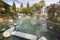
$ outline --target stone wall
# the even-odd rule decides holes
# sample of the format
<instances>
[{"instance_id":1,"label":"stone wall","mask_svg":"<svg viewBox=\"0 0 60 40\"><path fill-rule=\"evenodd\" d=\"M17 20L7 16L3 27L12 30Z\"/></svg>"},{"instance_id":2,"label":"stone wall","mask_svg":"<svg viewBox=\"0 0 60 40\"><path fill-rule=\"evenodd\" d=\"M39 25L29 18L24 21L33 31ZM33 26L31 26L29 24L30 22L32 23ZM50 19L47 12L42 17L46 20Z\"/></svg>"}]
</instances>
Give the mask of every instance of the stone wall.
<instances>
[{"instance_id":1,"label":"stone wall","mask_svg":"<svg viewBox=\"0 0 60 40\"><path fill-rule=\"evenodd\" d=\"M59 36L60 36L60 24L52 22L53 21L47 21L47 29L53 32L55 32L53 33Z\"/></svg>"}]
</instances>

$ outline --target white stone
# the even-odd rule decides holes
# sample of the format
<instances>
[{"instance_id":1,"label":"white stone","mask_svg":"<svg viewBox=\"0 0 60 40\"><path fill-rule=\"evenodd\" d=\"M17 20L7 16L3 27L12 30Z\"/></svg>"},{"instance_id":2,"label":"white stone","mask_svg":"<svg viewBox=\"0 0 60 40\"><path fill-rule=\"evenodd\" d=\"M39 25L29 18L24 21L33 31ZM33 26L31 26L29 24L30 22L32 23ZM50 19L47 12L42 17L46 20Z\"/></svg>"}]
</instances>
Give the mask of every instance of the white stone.
<instances>
[{"instance_id":1,"label":"white stone","mask_svg":"<svg viewBox=\"0 0 60 40\"><path fill-rule=\"evenodd\" d=\"M6 37L12 36L11 35L13 31L14 31L15 27L12 27L8 29L4 32L3 31L3 36Z\"/></svg>"},{"instance_id":2,"label":"white stone","mask_svg":"<svg viewBox=\"0 0 60 40\"><path fill-rule=\"evenodd\" d=\"M6 29L7 28L3 28L2 31Z\"/></svg>"},{"instance_id":3,"label":"white stone","mask_svg":"<svg viewBox=\"0 0 60 40\"><path fill-rule=\"evenodd\" d=\"M44 36L39 39L40 40L47 40L47 38L45 38Z\"/></svg>"},{"instance_id":4,"label":"white stone","mask_svg":"<svg viewBox=\"0 0 60 40\"><path fill-rule=\"evenodd\" d=\"M13 22L13 19L10 19L9 22Z\"/></svg>"},{"instance_id":5,"label":"white stone","mask_svg":"<svg viewBox=\"0 0 60 40\"><path fill-rule=\"evenodd\" d=\"M10 33L8 32L4 32L3 35L5 37L9 37L10 35Z\"/></svg>"},{"instance_id":6,"label":"white stone","mask_svg":"<svg viewBox=\"0 0 60 40\"><path fill-rule=\"evenodd\" d=\"M17 25L17 23L14 23L14 25Z\"/></svg>"},{"instance_id":7,"label":"white stone","mask_svg":"<svg viewBox=\"0 0 60 40\"><path fill-rule=\"evenodd\" d=\"M37 36L25 33L16 31L15 31L11 34L17 36L24 38L31 40L37 40Z\"/></svg>"},{"instance_id":8,"label":"white stone","mask_svg":"<svg viewBox=\"0 0 60 40\"><path fill-rule=\"evenodd\" d=\"M50 26L49 28L53 29L51 28L54 28Z\"/></svg>"}]
</instances>

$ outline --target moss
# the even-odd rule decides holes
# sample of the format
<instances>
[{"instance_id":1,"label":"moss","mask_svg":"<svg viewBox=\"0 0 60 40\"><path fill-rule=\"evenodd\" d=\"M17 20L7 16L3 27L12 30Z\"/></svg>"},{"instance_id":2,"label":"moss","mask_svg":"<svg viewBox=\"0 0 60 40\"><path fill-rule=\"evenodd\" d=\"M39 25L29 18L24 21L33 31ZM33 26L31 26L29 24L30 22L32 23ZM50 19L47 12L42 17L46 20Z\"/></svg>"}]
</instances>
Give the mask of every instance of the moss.
<instances>
[{"instance_id":1,"label":"moss","mask_svg":"<svg viewBox=\"0 0 60 40\"><path fill-rule=\"evenodd\" d=\"M60 23L60 21L59 21L55 18L51 18L53 19L47 19L49 20L56 23Z\"/></svg>"}]
</instances>

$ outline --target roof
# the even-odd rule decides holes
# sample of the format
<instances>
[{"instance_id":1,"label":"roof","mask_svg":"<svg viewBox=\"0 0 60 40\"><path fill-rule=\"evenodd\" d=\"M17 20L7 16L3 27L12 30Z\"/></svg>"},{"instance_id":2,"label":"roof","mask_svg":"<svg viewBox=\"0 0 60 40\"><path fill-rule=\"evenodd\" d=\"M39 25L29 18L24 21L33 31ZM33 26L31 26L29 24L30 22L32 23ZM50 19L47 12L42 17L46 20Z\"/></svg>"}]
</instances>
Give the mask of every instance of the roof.
<instances>
[{"instance_id":1,"label":"roof","mask_svg":"<svg viewBox=\"0 0 60 40\"><path fill-rule=\"evenodd\" d=\"M6 5L11 6L2 0L0 0L0 3L3 3L3 5Z\"/></svg>"}]
</instances>

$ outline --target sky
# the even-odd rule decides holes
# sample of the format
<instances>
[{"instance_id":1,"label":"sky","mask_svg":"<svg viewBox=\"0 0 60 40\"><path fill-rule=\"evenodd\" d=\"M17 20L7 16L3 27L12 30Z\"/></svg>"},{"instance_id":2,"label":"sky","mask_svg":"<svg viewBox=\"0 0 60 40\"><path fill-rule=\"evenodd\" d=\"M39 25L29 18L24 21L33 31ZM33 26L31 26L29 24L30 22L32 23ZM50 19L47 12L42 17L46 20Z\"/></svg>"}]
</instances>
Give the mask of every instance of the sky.
<instances>
[{"instance_id":1,"label":"sky","mask_svg":"<svg viewBox=\"0 0 60 40\"><path fill-rule=\"evenodd\" d=\"M28 1L31 7L34 3L38 3L42 0L2 0L5 2L10 5L14 4L12 3L15 2L16 6L16 7L20 7L20 4L23 3L24 7L25 7ZM46 6L50 5L51 4L56 3L60 0L45 0Z\"/></svg>"}]
</instances>

